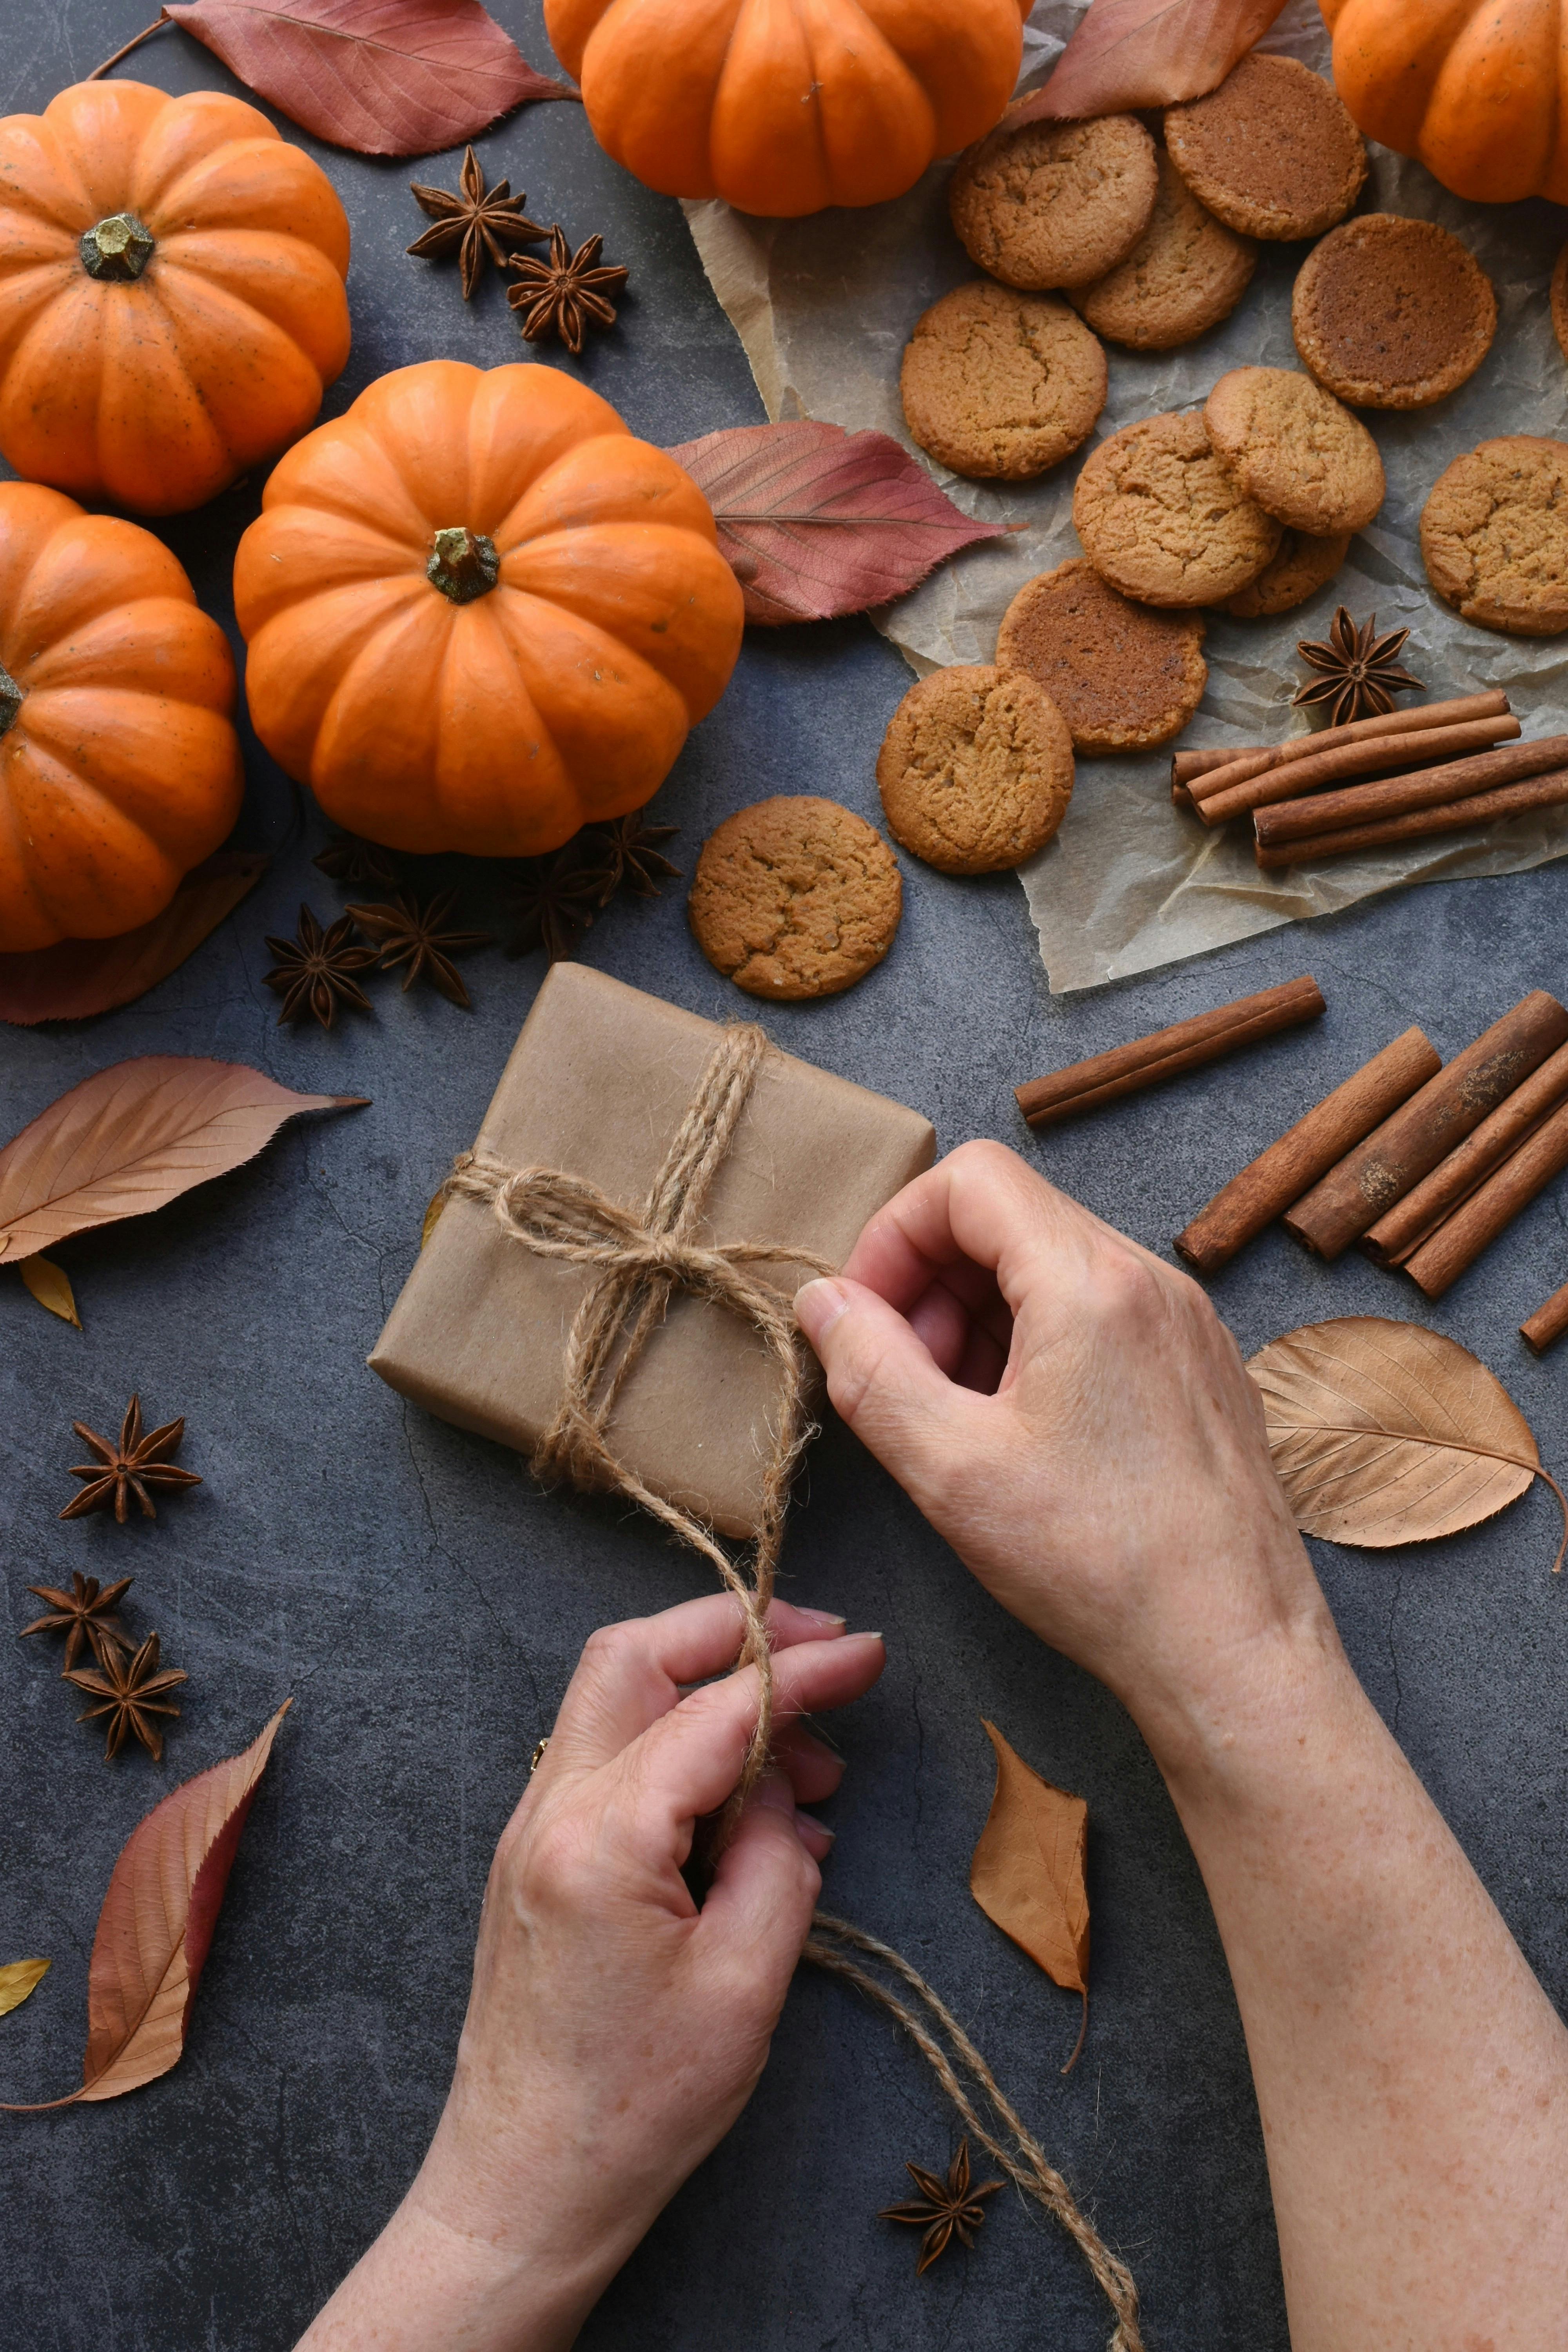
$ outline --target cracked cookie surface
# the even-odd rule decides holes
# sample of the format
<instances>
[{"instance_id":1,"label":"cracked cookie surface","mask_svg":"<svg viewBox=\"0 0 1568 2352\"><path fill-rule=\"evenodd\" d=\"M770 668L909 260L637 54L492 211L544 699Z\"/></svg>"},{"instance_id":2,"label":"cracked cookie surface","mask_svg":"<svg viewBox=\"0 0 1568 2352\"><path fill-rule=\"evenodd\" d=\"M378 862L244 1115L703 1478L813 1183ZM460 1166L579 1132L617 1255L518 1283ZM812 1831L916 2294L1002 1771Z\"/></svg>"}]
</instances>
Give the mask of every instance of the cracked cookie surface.
<instances>
[{"instance_id":1,"label":"cracked cookie surface","mask_svg":"<svg viewBox=\"0 0 1568 2352\"><path fill-rule=\"evenodd\" d=\"M1295 59L1251 53L1208 96L1168 109L1163 121L1167 147L1177 169L1199 200L1233 230L1264 239L1287 240L1320 236L1349 214L1367 176L1368 160L1363 137L1331 84Z\"/></svg>"},{"instance_id":2,"label":"cracked cookie surface","mask_svg":"<svg viewBox=\"0 0 1568 2352\"><path fill-rule=\"evenodd\" d=\"M1344 223L1319 243L1298 273L1292 295L1292 330L1298 352L1315 377L1345 402L1380 409L1406 410L1430 405L1460 386L1482 362L1495 336L1498 310L1492 282L1460 241L1436 223L1372 213Z\"/></svg>"},{"instance_id":3,"label":"cracked cookie surface","mask_svg":"<svg viewBox=\"0 0 1568 2352\"><path fill-rule=\"evenodd\" d=\"M1222 603L1255 580L1278 551L1283 526L1244 494L1213 449L1200 415L1167 412L1125 427L1092 451L1078 480L1073 505L1074 524L1093 567L1126 596L1161 607L1185 608Z\"/></svg>"},{"instance_id":4,"label":"cracked cookie surface","mask_svg":"<svg viewBox=\"0 0 1568 2352\"><path fill-rule=\"evenodd\" d=\"M1256 581L1226 601L1224 609L1234 617L1244 619L1273 617L1304 603L1336 574L1343 563L1351 543L1350 532L1321 538L1286 528L1278 552Z\"/></svg>"},{"instance_id":5,"label":"cracked cookie surface","mask_svg":"<svg viewBox=\"0 0 1568 2352\"><path fill-rule=\"evenodd\" d=\"M949 184L949 209L955 231L975 264L1009 286L1034 290L1089 285L1121 262L1144 232L1154 205L1157 184L1154 144L1148 131L1131 114L1115 114L1083 122L1035 122L1015 130L998 128L962 155Z\"/></svg>"},{"instance_id":6,"label":"cracked cookie surface","mask_svg":"<svg viewBox=\"0 0 1568 2352\"><path fill-rule=\"evenodd\" d=\"M1201 701L1208 672L1201 651L1205 624L1195 612L1158 612L1120 594L1084 559L1073 559L1024 583L1003 616L997 645L998 665L1025 671L1045 689L1062 714L1076 748L1089 754L1150 749L1169 740L1187 724Z\"/></svg>"},{"instance_id":7,"label":"cracked cookie surface","mask_svg":"<svg viewBox=\"0 0 1568 2352\"><path fill-rule=\"evenodd\" d=\"M1087 439L1105 404L1108 371L1103 347L1064 300L1053 296L1021 293L984 279L955 288L922 314L905 350L900 380L908 430L921 446L956 473L973 478L1030 479L1060 461Z\"/></svg>"},{"instance_id":8,"label":"cracked cookie surface","mask_svg":"<svg viewBox=\"0 0 1568 2352\"><path fill-rule=\"evenodd\" d=\"M1510 634L1537 637L1568 631L1568 445L1547 437L1518 436L1490 439L1452 462L1435 485L1422 511L1420 531L1423 558L1434 589L1467 620Z\"/></svg>"},{"instance_id":9,"label":"cracked cookie surface","mask_svg":"<svg viewBox=\"0 0 1568 2352\"><path fill-rule=\"evenodd\" d=\"M1057 832L1070 799L1074 772L1072 737L1053 698L1033 677L994 666L961 665L935 671L911 688L891 717L876 770L883 807L893 838L925 862L952 874L978 874L1011 868L1035 854Z\"/></svg>"},{"instance_id":10,"label":"cracked cookie surface","mask_svg":"<svg viewBox=\"0 0 1568 2352\"><path fill-rule=\"evenodd\" d=\"M702 847L688 903L688 920L709 962L749 993L776 1000L799 1000L838 992L861 978L889 951L901 913L901 881L893 854L876 829L852 811L826 798L804 795L770 797L737 813L716 829Z\"/></svg>"},{"instance_id":11,"label":"cracked cookie surface","mask_svg":"<svg viewBox=\"0 0 1568 2352\"><path fill-rule=\"evenodd\" d=\"M1153 212L1139 241L1120 266L1094 283L1069 291L1068 298L1089 325L1108 340L1135 350L1166 350L1194 341L1230 314L1253 276L1258 256L1255 241L1234 233L1200 204L1162 149L1157 155L1158 188Z\"/></svg>"},{"instance_id":12,"label":"cracked cookie surface","mask_svg":"<svg viewBox=\"0 0 1568 2352\"><path fill-rule=\"evenodd\" d=\"M1386 483L1377 446L1361 420L1308 374L1293 369L1241 368L1220 376L1205 404L1204 422L1210 441L1246 495L1291 529L1323 538L1355 531L1368 525L1382 505Z\"/></svg>"}]
</instances>

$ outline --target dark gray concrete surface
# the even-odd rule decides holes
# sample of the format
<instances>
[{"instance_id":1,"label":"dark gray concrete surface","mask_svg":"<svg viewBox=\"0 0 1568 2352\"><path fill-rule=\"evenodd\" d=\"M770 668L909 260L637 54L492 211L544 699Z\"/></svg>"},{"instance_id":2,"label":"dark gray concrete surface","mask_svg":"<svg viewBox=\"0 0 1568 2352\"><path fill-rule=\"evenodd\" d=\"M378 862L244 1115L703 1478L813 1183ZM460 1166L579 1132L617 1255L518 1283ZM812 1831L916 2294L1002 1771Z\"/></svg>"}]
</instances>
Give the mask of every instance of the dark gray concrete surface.
<instances>
[{"instance_id":1,"label":"dark gray concrete surface","mask_svg":"<svg viewBox=\"0 0 1568 2352\"><path fill-rule=\"evenodd\" d=\"M370 1110L291 1128L262 1160L154 1217L63 1246L87 1328L79 1337L0 1282L0 1511L12 1624L33 1614L27 1582L136 1572L131 1613L192 1676L160 1770L137 1749L107 1769L41 1641L1 1646L0 1958L51 1954L53 1973L0 2028L0 2090L48 2098L78 2080L92 1927L116 1852L158 1795L249 1739L285 1694L296 1700L253 1812L179 2069L121 2102L0 2121L0 2346L4 2352L279 2352L386 2218L416 2167L444 2097L488 1857L588 1630L704 1589L703 1571L618 1507L536 1494L517 1459L408 1410L363 1368L451 1151L468 1142L543 968L489 950L468 962L474 1013L379 983L374 1019L279 1031L261 935L291 929L301 896L327 919L340 896L310 865L322 823L289 840L289 793L255 748L242 841L285 845L263 887L182 971L133 1007L81 1025L3 1034L4 1132L116 1058L156 1049L248 1061L292 1086L372 1095ZM788 1591L888 1632L889 1673L839 1730L849 1759L828 1898L909 1954L964 2017L1143 2289L1151 2346L1170 2352L1282 2352L1287 2340L1262 2149L1237 2017L1203 1889L1152 1762L1119 1706L994 1608L853 1440L827 1429L788 1542ZM1050 1001L1017 884L948 880L905 859L906 918L891 955L849 995L767 1015L783 1045L928 1111L944 1145L993 1134L1155 1249L1252 1152L1407 1022L1452 1052L1531 986L1563 987L1563 870L1415 891L1092 996ZM841 1987L808 1979L792 1993L767 2075L736 2133L677 2200L586 2327L591 2352L857 2352L1104 2344L1105 2312L1074 2249L1009 2198L996 2200L978 2249L915 2283L911 2236L877 2220L909 2157L945 2164L951 2124L924 2064ZM1404 1553L1314 1549L1354 1662L1555 1998L1564 1995L1564 1589L1550 1580L1555 1507L1540 1489L1488 1528ZM677 205L642 192L596 151L577 109L536 108L479 142L486 167L633 272L620 327L594 344L581 372L654 441L761 415L742 353L703 281ZM909 675L864 622L752 635L731 688L659 795L687 867L713 822L763 792L822 790L875 816L874 750ZM1502 1377L1561 1469L1568 1358L1535 1363L1514 1326L1568 1271L1562 1198L1547 1195L1437 1308L1354 1256L1328 1271L1270 1234L1215 1286L1246 1349L1299 1322L1357 1309L1408 1317L1458 1337ZM991 1792L982 1714L1089 1806L1094 1997L1085 2056L1064 2083L1078 2011L972 1905L965 1870ZM318 150L354 221L353 355L329 415L384 369L444 352L496 364L519 352L499 285L465 310L454 273L408 261L411 168ZM1322 1024L1033 1143L1016 1123L1013 1082L1306 969L1328 993ZM201 1488L146 1526L61 1522L74 1416L110 1430L134 1386L154 1419L184 1412ZM147 0L72 0L26 16L12 0L0 80L5 108L37 108L138 27ZM586 953L618 976L716 1018L747 1009L694 950L679 891L605 918ZM163 531L225 621L233 544L258 502L255 480ZM132 68L169 89L232 86L206 51L166 31ZM547 63L537 5L500 6L531 58ZM494 877L465 869L470 912L495 915ZM413 169L450 184L458 156Z\"/></svg>"}]
</instances>

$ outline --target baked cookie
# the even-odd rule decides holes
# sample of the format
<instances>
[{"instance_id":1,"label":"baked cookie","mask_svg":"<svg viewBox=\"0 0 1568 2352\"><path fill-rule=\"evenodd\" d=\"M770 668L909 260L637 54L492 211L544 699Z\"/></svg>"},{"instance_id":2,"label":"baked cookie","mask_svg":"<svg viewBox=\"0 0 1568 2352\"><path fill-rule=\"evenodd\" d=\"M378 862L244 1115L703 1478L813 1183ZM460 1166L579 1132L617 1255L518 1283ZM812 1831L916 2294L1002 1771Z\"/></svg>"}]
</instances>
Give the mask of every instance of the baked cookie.
<instances>
[{"instance_id":1,"label":"baked cookie","mask_svg":"<svg viewBox=\"0 0 1568 2352\"><path fill-rule=\"evenodd\" d=\"M1565 358L1568 358L1568 244L1565 244L1558 257L1551 282L1551 311L1557 340Z\"/></svg>"},{"instance_id":2,"label":"baked cookie","mask_svg":"<svg viewBox=\"0 0 1568 2352\"><path fill-rule=\"evenodd\" d=\"M858 982L886 955L901 913L901 883L896 860L879 833L857 814L829 800L814 796L777 796L757 803L729 818L708 838L700 856L687 908L691 929L709 961L749 993L776 1000L807 999L835 993Z\"/></svg>"},{"instance_id":3,"label":"baked cookie","mask_svg":"<svg viewBox=\"0 0 1568 2352\"><path fill-rule=\"evenodd\" d=\"M1347 532L1331 537L1317 537L1287 528L1276 556L1253 583L1226 602L1224 610L1234 617L1244 619L1272 617L1302 604L1338 572L1347 555L1352 535Z\"/></svg>"},{"instance_id":4,"label":"baked cookie","mask_svg":"<svg viewBox=\"0 0 1568 2352\"><path fill-rule=\"evenodd\" d=\"M1460 241L1436 223L1372 213L1342 224L1312 249L1297 278L1292 297L1292 326L1297 350L1313 375L1343 401L1381 409L1411 409L1427 406L1453 391L1475 372L1489 349L1497 327L1497 302L1490 280Z\"/></svg>"},{"instance_id":5,"label":"baked cookie","mask_svg":"<svg viewBox=\"0 0 1568 2352\"><path fill-rule=\"evenodd\" d=\"M1125 427L1092 451L1079 478L1073 502L1074 524L1093 567L1125 595L1160 607L1185 608L1222 603L1254 580L1277 553L1283 526L1242 492L1211 446L1201 415L1167 412Z\"/></svg>"},{"instance_id":6,"label":"baked cookie","mask_svg":"<svg viewBox=\"0 0 1568 2352\"><path fill-rule=\"evenodd\" d=\"M1092 753L1145 750L1166 742L1184 728L1200 704L1208 672L1201 651L1205 624L1196 613L1152 610L1123 596L1082 559L1073 559L1026 583L1010 604L1001 624L995 657L1000 667L1026 672L1044 688L1060 711L1078 751Z\"/></svg>"},{"instance_id":7,"label":"baked cookie","mask_svg":"<svg viewBox=\"0 0 1568 2352\"><path fill-rule=\"evenodd\" d=\"M884 813L894 838L921 859L950 874L977 874L1014 867L1045 845L1059 826L1071 795L1074 773L1072 738L1052 698L1028 676L989 666L956 666L934 671L910 688L894 713L879 755L877 775Z\"/></svg>"},{"instance_id":8,"label":"baked cookie","mask_svg":"<svg viewBox=\"0 0 1568 2352\"><path fill-rule=\"evenodd\" d=\"M1131 113L1079 122L1037 122L1011 131L1001 127L963 152L949 182L949 208L954 228L973 262L1007 285L1033 290L1089 285L1124 259L1144 231L1155 202L1157 178L1153 140Z\"/></svg>"},{"instance_id":9,"label":"baked cookie","mask_svg":"<svg viewBox=\"0 0 1568 2352\"><path fill-rule=\"evenodd\" d=\"M1295 59L1253 53L1245 56L1217 89L1204 98L1168 109L1163 119L1167 147L1176 167L1199 201L1237 233L1277 241L1320 236L1347 215L1364 184L1368 167L1364 142L1332 85Z\"/></svg>"},{"instance_id":10,"label":"baked cookie","mask_svg":"<svg viewBox=\"0 0 1568 2352\"><path fill-rule=\"evenodd\" d=\"M1229 314L1248 285L1257 265L1257 244L1229 229L1196 201L1164 151L1157 155L1158 188L1153 211L1141 238L1120 267L1091 285L1069 290L1068 299L1099 335L1134 350L1166 350L1196 339Z\"/></svg>"},{"instance_id":11,"label":"baked cookie","mask_svg":"<svg viewBox=\"0 0 1568 2352\"><path fill-rule=\"evenodd\" d=\"M1433 488L1423 510L1420 530L1422 552L1432 586L1467 620L1516 635L1544 636L1568 631L1568 444L1546 437L1519 436L1490 439L1450 464Z\"/></svg>"},{"instance_id":12,"label":"baked cookie","mask_svg":"<svg viewBox=\"0 0 1568 2352\"><path fill-rule=\"evenodd\" d=\"M1383 503L1386 484L1378 447L1364 425L1340 402L1305 373L1289 369L1244 368L1227 372L1215 383L1204 409L1204 423L1211 443L1244 492L1285 525L1318 536L1333 536L1363 529L1373 518Z\"/></svg>"},{"instance_id":13,"label":"baked cookie","mask_svg":"<svg viewBox=\"0 0 1568 2352\"><path fill-rule=\"evenodd\" d=\"M1063 299L1029 294L977 279L943 296L919 319L903 357L900 388L908 430L920 446L957 474L978 478L1024 479L1037 476L1060 461L1089 437L1105 403L1108 368L1103 348Z\"/></svg>"}]
</instances>

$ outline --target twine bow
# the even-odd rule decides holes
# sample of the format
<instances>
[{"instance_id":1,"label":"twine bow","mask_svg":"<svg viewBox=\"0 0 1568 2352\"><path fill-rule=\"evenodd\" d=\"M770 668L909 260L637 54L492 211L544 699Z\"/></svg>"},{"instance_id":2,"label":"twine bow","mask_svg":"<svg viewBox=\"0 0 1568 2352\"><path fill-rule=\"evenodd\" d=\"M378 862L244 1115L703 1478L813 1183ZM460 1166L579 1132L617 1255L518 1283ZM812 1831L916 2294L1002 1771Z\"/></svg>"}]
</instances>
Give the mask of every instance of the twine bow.
<instances>
[{"instance_id":1,"label":"twine bow","mask_svg":"<svg viewBox=\"0 0 1568 2352\"><path fill-rule=\"evenodd\" d=\"M539 1256L597 1270L567 1334L560 1408L536 1445L530 1465L539 1477L620 1491L710 1561L742 1610L745 1631L737 1664L756 1666L760 1688L759 1719L741 1779L720 1822L715 1850L721 1851L770 1756L773 1677L766 1626L794 1475L815 1430L807 1415L809 1361L788 1297L746 1268L785 1259L824 1275L837 1270L814 1254L777 1242L700 1244L695 1238L711 1185L751 1093L769 1043L760 1026L734 1024L722 1031L640 1213L617 1205L588 1180L541 1165L512 1170L488 1155L460 1154L443 1191L489 1205L506 1235ZM738 1317L756 1333L779 1369L779 1396L749 1576L699 1518L649 1488L610 1448L605 1433L626 1381L678 1290ZM1136 2288L1129 2271L1109 2250L1000 2088L983 2056L926 1980L895 1951L847 1923L818 1911L802 1957L851 1983L900 2023L928 2060L967 2126L1023 2191L1053 2215L1078 2242L1118 2317L1109 2352L1143 2352ZM865 1964L874 1962L916 1997L923 2017ZM985 2103L984 2114L962 2077L965 2075Z\"/></svg>"}]
</instances>

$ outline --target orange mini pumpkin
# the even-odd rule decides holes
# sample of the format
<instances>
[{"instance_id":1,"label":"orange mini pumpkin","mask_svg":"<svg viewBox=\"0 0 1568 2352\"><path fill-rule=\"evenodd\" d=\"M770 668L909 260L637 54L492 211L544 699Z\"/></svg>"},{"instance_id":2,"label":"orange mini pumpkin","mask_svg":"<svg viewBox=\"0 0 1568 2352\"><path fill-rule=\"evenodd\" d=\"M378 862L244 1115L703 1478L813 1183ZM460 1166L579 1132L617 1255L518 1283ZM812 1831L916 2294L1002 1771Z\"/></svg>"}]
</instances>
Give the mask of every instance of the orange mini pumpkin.
<instances>
[{"instance_id":1,"label":"orange mini pumpkin","mask_svg":"<svg viewBox=\"0 0 1568 2352\"><path fill-rule=\"evenodd\" d=\"M103 80L79 84L54 98L42 116L15 115L0 120L0 450L22 476L151 515L184 510L207 500L258 461L272 456L310 424L349 353L347 217L324 173L252 106L205 90L175 99L143 84Z\"/></svg>"},{"instance_id":2,"label":"orange mini pumpkin","mask_svg":"<svg viewBox=\"0 0 1568 2352\"><path fill-rule=\"evenodd\" d=\"M0 483L0 951L31 950L68 939L114 937L151 920L170 902L183 876L218 847L238 815L244 776L232 716L237 694L233 657L220 626L200 610L182 565L148 530L121 519L85 513L75 501L37 484Z\"/></svg>"},{"instance_id":3,"label":"orange mini pumpkin","mask_svg":"<svg viewBox=\"0 0 1568 2352\"><path fill-rule=\"evenodd\" d=\"M236 556L235 607L248 646L247 692L253 722L268 750L345 828L395 849L514 856L555 849L583 824L640 808L669 771L690 726L717 702L738 656L743 603L701 492L671 457L633 436L616 411L584 385L544 365L476 366L437 360L394 372L371 385L342 418L320 426L280 460Z\"/></svg>"},{"instance_id":4,"label":"orange mini pumpkin","mask_svg":"<svg viewBox=\"0 0 1568 2352\"><path fill-rule=\"evenodd\" d=\"M1507 203L1537 194L1568 204L1568 9L1558 0L1321 0L1321 12L1333 35L1333 75L1339 93L1363 132L1400 152L1416 157L1450 190L1471 200Z\"/></svg>"},{"instance_id":5,"label":"orange mini pumpkin","mask_svg":"<svg viewBox=\"0 0 1568 2352\"><path fill-rule=\"evenodd\" d=\"M904 194L937 157L963 148L996 125L1015 86L1030 0L545 0L546 27L559 60L579 79L591 127L606 152L653 190L687 198L720 197L746 213L798 217L829 205L865 206Z\"/></svg>"}]
</instances>

